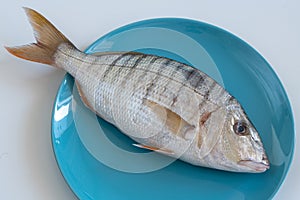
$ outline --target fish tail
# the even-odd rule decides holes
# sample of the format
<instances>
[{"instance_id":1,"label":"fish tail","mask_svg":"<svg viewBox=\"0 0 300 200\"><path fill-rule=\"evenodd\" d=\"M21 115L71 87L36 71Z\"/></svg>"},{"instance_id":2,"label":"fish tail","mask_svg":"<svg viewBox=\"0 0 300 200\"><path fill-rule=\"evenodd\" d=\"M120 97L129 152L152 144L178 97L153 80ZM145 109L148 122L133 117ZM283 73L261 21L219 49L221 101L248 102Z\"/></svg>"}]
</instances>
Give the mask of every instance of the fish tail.
<instances>
[{"instance_id":1,"label":"fish tail","mask_svg":"<svg viewBox=\"0 0 300 200\"><path fill-rule=\"evenodd\" d=\"M63 43L67 43L74 46L71 42L44 17L40 14L34 10L29 8L24 8L34 32L34 35L36 39L36 43L29 44L21 46L11 47L5 47L7 50L9 52L15 56L24 59L44 64L55 65L54 60L54 55L57 50L58 46Z\"/></svg>"}]
</instances>

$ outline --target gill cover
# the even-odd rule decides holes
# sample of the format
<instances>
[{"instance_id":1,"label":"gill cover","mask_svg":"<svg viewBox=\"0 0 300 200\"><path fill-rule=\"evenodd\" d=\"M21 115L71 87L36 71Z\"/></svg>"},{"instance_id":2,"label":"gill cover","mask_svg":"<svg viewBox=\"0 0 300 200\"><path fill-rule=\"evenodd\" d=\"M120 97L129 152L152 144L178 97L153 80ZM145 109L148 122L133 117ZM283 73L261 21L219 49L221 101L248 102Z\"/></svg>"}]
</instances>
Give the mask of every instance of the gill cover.
<instances>
[{"instance_id":1,"label":"gill cover","mask_svg":"<svg viewBox=\"0 0 300 200\"><path fill-rule=\"evenodd\" d=\"M222 132L225 123L226 117L226 112L224 109L220 108L215 111L211 112L210 116L206 119L204 123L200 120L199 131L198 145L200 149L200 155L199 155L201 159L208 155L219 141L221 135L223 131Z\"/></svg>"}]
</instances>

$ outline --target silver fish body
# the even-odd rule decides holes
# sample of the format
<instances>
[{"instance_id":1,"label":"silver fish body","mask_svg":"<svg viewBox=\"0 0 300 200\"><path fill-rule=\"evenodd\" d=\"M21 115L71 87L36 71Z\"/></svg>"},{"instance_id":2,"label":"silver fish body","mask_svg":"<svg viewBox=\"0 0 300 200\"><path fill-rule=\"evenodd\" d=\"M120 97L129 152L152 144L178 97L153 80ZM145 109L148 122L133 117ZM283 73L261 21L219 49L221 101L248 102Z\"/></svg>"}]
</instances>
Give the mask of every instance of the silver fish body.
<instances>
[{"instance_id":1,"label":"silver fish body","mask_svg":"<svg viewBox=\"0 0 300 200\"><path fill-rule=\"evenodd\" d=\"M71 73L86 100L85 103L100 116L116 126L124 133L139 143L160 149L165 149L169 151L163 153L179 158L191 164L231 171L261 172L267 169L268 164L265 160L266 156L259 137L255 129L247 118L238 102L219 84L204 73L194 68L179 62L158 56L135 53L104 53L97 56L87 55L66 44L60 45L54 59L56 64ZM235 123L241 121L246 124L249 130L248 136L237 135L232 129ZM262 160L251 167L239 164L252 160ZM241 142L235 140L243 138ZM249 141L245 137L251 137ZM224 159L230 156L228 160Z\"/></svg>"},{"instance_id":2,"label":"silver fish body","mask_svg":"<svg viewBox=\"0 0 300 200\"><path fill-rule=\"evenodd\" d=\"M35 32L37 43L16 47L5 47L10 53L20 58L61 68L70 73L75 79L81 97L86 106L101 117L116 126L124 133L139 143L136 146L153 150L182 160L195 165L236 172L249 172L254 173L263 172L269 168L269 163L259 135L237 100L215 81L204 73L188 65L166 58L157 56L131 52L115 52L99 53L99 55L89 55L80 51L42 15L32 9L24 8Z\"/></svg>"}]
</instances>

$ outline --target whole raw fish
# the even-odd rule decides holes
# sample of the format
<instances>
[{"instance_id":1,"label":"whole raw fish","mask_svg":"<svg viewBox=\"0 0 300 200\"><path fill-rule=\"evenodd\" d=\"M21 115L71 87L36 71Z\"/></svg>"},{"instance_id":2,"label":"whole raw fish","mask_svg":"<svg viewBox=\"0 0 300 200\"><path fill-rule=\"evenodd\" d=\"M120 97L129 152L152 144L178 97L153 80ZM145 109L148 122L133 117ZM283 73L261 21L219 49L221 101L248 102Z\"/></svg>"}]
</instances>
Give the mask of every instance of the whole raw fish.
<instances>
[{"instance_id":1,"label":"whole raw fish","mask_svg":"<svg viewBox=\"0 0 300 200\"><path fill-rule=\"evenodd\" d=\"M80 51L44 17L32 9L24 8L35 32L37 42L32 44L18 47L5 47L8 51L17 57L62 68L74 77L82 100L88 108L104 119L111 123L137 142L136 146L156 151L182 160L195 165L236 172L263 172L269 168L269 163L259 135L237 100L215 81L204 73L188 65L163 57L132 52L107 52L96 55L89 55Z\"/></svg>"}]
</instances>

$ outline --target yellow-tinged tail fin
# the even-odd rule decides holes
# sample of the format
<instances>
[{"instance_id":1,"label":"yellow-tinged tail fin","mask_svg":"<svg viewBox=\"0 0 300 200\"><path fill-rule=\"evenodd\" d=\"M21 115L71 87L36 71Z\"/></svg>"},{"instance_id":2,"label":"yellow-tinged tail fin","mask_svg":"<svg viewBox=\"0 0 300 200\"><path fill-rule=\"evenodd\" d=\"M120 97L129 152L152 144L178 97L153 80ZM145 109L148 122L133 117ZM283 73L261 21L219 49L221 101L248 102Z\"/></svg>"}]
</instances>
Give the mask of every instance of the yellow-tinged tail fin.
<instances>
[{"instance_id":1,"label":"yellow-tinged tail fin","mask_svg":"<svg viewBox=\"0 0 300 200\"><path fill-rule=\"evenodd\" d=\"M52 65L54 64L54 60L53 56L55 53L59 45L63 43L68 43L74 45L59 31L44 17L40 14L34 10L29 8L24 8L33 29L36 40L36 43L21 46L13 47L5 47L9 52L17 57L28 60L41 63Z\"/></svg>"}]
</instances>

